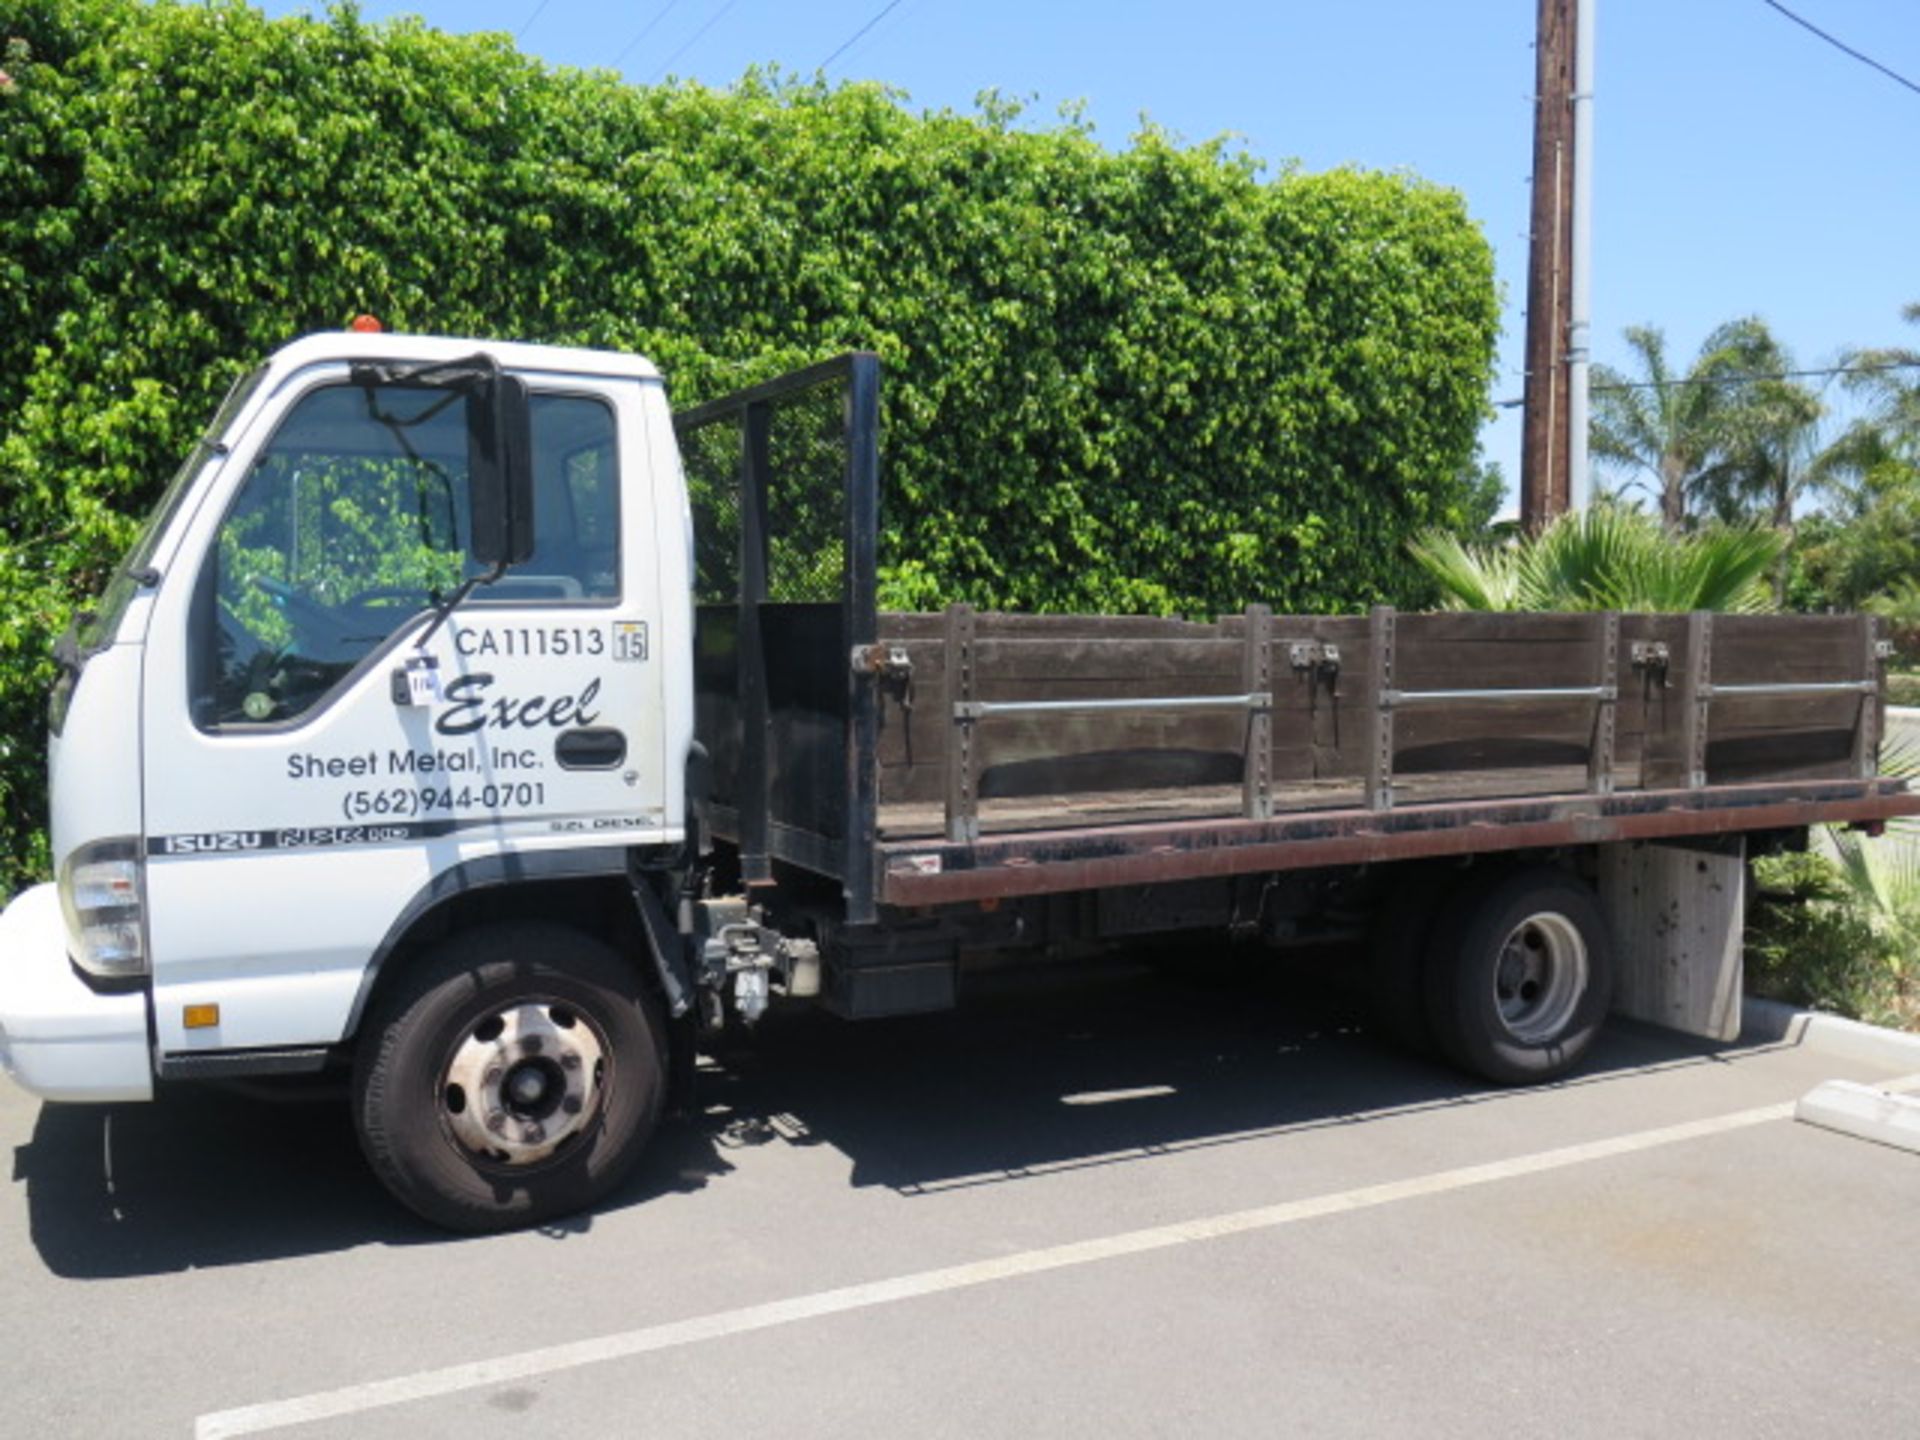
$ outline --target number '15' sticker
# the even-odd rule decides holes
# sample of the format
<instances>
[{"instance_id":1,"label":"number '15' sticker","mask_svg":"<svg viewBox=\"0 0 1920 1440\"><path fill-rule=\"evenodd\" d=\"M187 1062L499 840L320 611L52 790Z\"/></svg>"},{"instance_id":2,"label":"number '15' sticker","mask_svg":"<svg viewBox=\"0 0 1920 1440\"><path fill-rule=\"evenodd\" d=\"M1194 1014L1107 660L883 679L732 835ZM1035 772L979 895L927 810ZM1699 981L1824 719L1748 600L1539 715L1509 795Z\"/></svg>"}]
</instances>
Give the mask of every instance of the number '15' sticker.
<instances>
[{"instance_id":1,"label":"number '15' sticker","mask_svg":"<svg viewBox=\"0 0 1920 1440\"><path fill-rule=\"evenodd\" d=\"M648 655L648 629L645 621L615 622L613 626L614 656L615 661L641 662L646 660Z\"/></svg>"}]
</instances>

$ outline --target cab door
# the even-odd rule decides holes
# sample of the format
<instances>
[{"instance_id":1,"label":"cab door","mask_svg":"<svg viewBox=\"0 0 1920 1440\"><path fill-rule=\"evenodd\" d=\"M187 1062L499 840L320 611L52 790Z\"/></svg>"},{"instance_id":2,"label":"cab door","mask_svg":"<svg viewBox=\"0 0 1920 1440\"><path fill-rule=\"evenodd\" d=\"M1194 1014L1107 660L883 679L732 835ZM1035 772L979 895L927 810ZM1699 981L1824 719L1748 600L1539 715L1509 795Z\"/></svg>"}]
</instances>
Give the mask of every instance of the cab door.
<instances>
[{"instance_id":1,"label":"cab door","mask_svg":"<svg viewBox=\"0 0 1920 1440\"><path fill-rule=\"evenodd\" d=\"M245 438L156 602L143 689L143 777L157 1041L162 1054L325 1045L343 1034L370 957L401 921L456 888L595 863L618 869L625 846L670 837L659 671L652 654L660 613L639 382L529 375L535 534L531 558L448 609L449 600L485 569L471 556L473 395L442 385L380 380L336 363L297 373Z\"/></svg>"}]
</instances>

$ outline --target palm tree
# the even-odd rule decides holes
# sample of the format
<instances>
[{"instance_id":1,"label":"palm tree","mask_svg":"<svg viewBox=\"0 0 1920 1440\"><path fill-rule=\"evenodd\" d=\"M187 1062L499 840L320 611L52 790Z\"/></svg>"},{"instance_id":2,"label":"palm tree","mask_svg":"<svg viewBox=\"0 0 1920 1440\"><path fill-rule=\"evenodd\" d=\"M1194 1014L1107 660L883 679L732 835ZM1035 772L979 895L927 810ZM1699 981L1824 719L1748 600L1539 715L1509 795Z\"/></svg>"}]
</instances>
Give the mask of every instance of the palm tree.
<instances>
[{"instance_id":1,"label":"palm tree","mask_svg":"<svg viewBox=\"0 0 1920 1440\"><path fill-rule=\"evenodd\" d=\"M1769 524L1791 545L1797 506L1810 494L1834 489L1861 459L1862 437L1845 437L1831 445L1823 444L1822 425L1828 410L1819 393L1793 377L1797 367L1790 351L1757 318L1743 323L1743 333L1726 358L1723 408L1718 421L1720 460L1701 484L1702 494L1719 519L1727 523L1758 521ZM1784 553L1774 575L1776 604L1784 604L1789 570Z\"/></svg>"},{"instance_id":2,"label":"palm tree","mask_svg":"<svg viewBox=\"0 0 1920 1440\"><path fill-rule=\"evenodd\" d=\"M1711 482L1722 454L1727 414L1738 399L1740 373L1749 369L1761 321L1749 317L1724 324L1709 335L1686 374L1676 376L1667 358L1663 331L1651 326L1628 327L1623 336L1639 360L1637 379L1602 364L1591 368L1592 410L1589 445L1593 459L1614 469L1653 477L1663 525L1672 533L1686 528L1690 503Z\"/></svg>"},{"instance_id":3,"label":"palm tree","mask_svg":"<svg viewBox=\"0 0 1920 1440\"><path fill-rule=\"evenodd\" d=\"M1820 443L1819 428L1827 409L1817 393L1794 378L1795 359L1759 319L1747 321L1736 349L1728 354L1721 387L1726 394L1718 428L1723 459L1704 489L1723 521L1763 516L1777 529L1790 534L1795 503L1806 491L1822 486L1832 463Z\"/></svg>"},{"instance_id":4,"label":"palm tree","mask_svg":"<svg viewBox=\"0 0 1920 1440\"><path fill-rule=\"evenodd\" d=\"M1920 479L1920 350L1906 347L1881 347L1848 354L1843 385L1866 402L1867 412L1837 444L1851 446L1849 470L1859 479L1868 498L1888 485ZM1920 301L1903 307L1903 319L1920 325Z\"/></svg>"}]
</instances>

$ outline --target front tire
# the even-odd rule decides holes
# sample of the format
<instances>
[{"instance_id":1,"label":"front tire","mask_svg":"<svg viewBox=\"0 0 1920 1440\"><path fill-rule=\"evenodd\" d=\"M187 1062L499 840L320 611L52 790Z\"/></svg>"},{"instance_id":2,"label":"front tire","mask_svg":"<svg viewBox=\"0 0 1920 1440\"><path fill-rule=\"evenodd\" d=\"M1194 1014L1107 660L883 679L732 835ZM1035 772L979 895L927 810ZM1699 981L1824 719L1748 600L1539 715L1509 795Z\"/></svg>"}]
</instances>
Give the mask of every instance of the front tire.
<instances>
[{"instance_id":1,"label":"front tire","mask_svg":"<svg viewBox=\"0 0 1920 1440\"><path fill-rule=\"evenodd\" d=\"M1446 1057L1462 1069L1501 1084L1537 1083L1563 1076L1580 1062L1598 1034L1610 1006L1614 969L1612 941L1595 892L1577 877L1547 866L1529 866L1490 876L1454 897L1443 910L1426 971L1427 1016L1433 1038Z\"/></svg>"},{"instance_id":2,"label":"front tire","mask_svg":"<svg viewBox=\"0 0 1920 1440\"><path fill-rule=\"evenodd\" d=\"M664 1042L656 1006L632 965L593 937L558 925L516 922L463 933L427 951L377 1007L363 1037L354 1078L354 1114L363 1151L380 1180L403 1204L434 1224L460 1232L486 1232L517 1228L589 1208L626 1179L658 1124L665 1089Z\"/></svg>"}]
</instances>

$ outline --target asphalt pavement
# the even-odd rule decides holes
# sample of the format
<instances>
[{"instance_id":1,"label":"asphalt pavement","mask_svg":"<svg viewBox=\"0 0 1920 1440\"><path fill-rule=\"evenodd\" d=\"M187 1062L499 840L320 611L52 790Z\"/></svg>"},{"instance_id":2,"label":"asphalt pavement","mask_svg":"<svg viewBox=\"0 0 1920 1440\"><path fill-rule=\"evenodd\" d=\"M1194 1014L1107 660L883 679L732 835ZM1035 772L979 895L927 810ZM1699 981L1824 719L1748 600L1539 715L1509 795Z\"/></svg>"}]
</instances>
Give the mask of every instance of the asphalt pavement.
<instances>
[{"instance_id":1,"label":"asphalt pavement","mask_svg":"<svg viewBox=\"0 0 1920 1440\"><path fill-rule=\"evenodd\" d=\"M1543 1090L1494 1092L1376 1042L1340 998L1311 985L1216 976L1198 983L1122 969L1024 982L945 1016L856 1026L809 1014L780 1017L702 1076L702 1113L669 1124L641 1176L600 1213L545 1230L485 1239L448 1239L399 1212L363 1168L342 1108L186 1092L151 1106L45 1107L0 1081L0 1131L15 1161L0 1203L0 1435L28 1437L720 1436L1667 1435L1910 1437L1920 1433L1920 1157L1793 1123L1789 1103L1824 1078L1884 1079L1889 1073L1788 1044L1721 1048L1618 1022L1583 1075Z\"/></svg>"}]
</instances>

